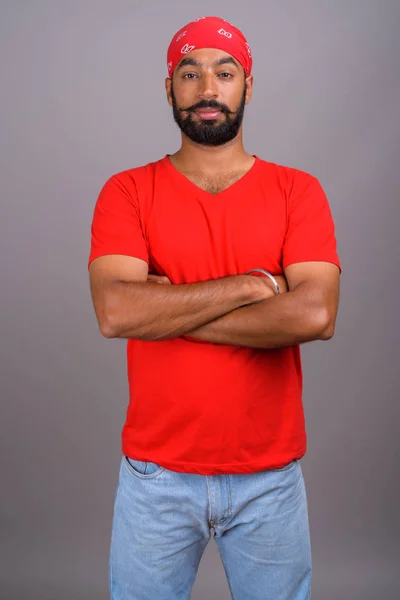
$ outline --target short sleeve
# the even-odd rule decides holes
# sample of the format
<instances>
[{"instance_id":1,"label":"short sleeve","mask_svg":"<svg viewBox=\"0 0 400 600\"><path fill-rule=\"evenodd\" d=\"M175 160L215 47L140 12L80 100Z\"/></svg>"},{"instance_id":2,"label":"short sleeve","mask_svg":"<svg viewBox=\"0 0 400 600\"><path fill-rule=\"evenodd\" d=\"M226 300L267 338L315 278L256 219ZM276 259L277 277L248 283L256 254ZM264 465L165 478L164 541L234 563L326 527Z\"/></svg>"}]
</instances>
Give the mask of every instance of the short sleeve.
<instances>
[{"instance_id":1,"label":"short sleeve","mask_svg":"<svg viewBox=\"0 0 400 600\"><path fill-rule=\"evenodd\" d=\"M300 262L315 261L323 261L332 263L338 266L341 272L341 266L337 251L337 244L335 234L335 227L327 197L319 181L311 175L299 171L295 176L291 192L288 201L288 215L287 228L283 248L283 268L285 269L288 265Z\"/></svg>"},{"instance_id":2,"label":"short sleeve","mask_svg":"<svg viewBox=\"0 0 400 600\"><path fill-rule=\"evenodd\" d=\"M136 189L133 179L128 177L126 182L122 180L121 175L113 175L105 184L101 190L95 205L91 227L91 246L88 267L94 259L104 255L117 254L135 257L149 262L147 247L141 226Z\"/></svg>"}]
</instances>

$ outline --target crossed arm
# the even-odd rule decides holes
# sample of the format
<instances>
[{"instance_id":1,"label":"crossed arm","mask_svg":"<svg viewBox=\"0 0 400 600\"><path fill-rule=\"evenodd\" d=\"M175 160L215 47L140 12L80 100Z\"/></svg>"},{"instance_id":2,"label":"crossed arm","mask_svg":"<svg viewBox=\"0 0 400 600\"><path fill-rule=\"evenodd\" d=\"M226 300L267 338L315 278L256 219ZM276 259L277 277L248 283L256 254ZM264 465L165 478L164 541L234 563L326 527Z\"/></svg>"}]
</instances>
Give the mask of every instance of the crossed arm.
<instances>
[{"instance_id":1,"label":"crossed arm","mask_svg":"<svg viewBox=\"0 0 400 600\"><path fill-rule=\"evenodd\" d=\"M277 296L273 293L261 303L249 305L231 312L192 331L189 335L194 338L215 343L271 349L285 347L316 340L326 340L333 337L338 305L339 291L339 268L329 263L316 262L314 263L299 263L286 268L286 276L288 288L281 285L285 293Z\"/></svg>"},{"instance_id":2,"label":"crossed arm","mask_svg":"<svg viewBox=\"0 0 400 600\"><path fill-rule=\"evenodd\" d=\"M149 275L147 263L139 259L117 255L95 258L90 267L90 278L92 297L101 333L108 338L134 338L144 340L161 340L184 336L213 343L260 348L280 348L315 340L325 340L333 337L339 298L339 270L337 266L324 262L307 262L290 265L285 270L285 277L278 277L283 293L276 297L269 278L239 275L199 283L176 285L155 285L155 283L169 283L168 279Z\"/></svg>"}]
</instances>

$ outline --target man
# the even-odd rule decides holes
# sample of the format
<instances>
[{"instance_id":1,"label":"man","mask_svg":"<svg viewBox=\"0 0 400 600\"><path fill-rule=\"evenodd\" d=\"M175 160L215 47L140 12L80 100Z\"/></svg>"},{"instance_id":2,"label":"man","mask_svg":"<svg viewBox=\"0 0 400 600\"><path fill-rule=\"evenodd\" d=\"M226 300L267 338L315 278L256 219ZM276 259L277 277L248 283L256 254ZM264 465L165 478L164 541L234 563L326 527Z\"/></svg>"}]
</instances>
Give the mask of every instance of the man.
<instances>
[{"instance_id":1,"label":"man","mask_svg":"<svg viewBox=\"0 0 400 600\"><path fill-rule=\"evenodd\" d=\"M168 49L166 95L183 138L180 150L157 161L116 174L106 182L97 200L92 225L92 243L89 261L92 296L100 330L106 338L126 338L130 400L122 436L122 456L114 512L110 556L110 588L112 600L174 600L189 598L203 551L213 531L234 600L307 600L311 592L311 551L305 486L300 461L307 449L302 400L302 376L299 344L314 340L329 340L333 335L338 304L340 268L331 213L326 197L317 179L305 172L268 162L243 150L242 129L244 107L251 99L253 83L251 50L242 33L228 22L213 16L191 22L176 33Z\"/></svg>"}]
</instances>

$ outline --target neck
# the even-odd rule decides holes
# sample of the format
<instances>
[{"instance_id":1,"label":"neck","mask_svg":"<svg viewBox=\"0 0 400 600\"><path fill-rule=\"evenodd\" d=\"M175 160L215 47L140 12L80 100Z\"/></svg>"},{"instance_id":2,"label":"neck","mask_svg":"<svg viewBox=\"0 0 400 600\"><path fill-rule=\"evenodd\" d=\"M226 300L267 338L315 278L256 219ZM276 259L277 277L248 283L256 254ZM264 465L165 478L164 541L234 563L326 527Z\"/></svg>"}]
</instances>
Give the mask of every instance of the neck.
<instances>
[{"instance_id":1,"label":"neck","mask_svg":"<svg viewBox=\"0 0 400 600\"><path fill-rule=\"evenodd\" d=\"M172 160L183 169L191 170L195 167L196 170L211 173L225 172L241 166L244 162L248 161L251 156L245 152L242 137L242 131L240 130L236 138L229 142L220 146L205 146L194 142L183 135L181 148L175 154L171 155Z\"/></svg>"}]
</instances>

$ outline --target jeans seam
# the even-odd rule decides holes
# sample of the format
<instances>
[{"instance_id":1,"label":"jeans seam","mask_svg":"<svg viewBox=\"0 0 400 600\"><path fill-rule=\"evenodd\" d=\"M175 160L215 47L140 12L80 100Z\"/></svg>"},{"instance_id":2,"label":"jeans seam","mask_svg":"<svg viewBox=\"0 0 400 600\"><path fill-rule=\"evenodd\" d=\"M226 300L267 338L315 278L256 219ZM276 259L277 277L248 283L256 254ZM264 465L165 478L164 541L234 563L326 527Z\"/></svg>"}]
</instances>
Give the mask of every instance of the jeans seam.
<instances>
[{"instance_id":1,"label":"jeans seam","mask_svg":"<svg viewBox=\"0 0 400 600\"><path fill-rule=\"evenodd\" d=\"M233 511L232 500L232 495L231 478L229 474L227 474L227 478L228 498L228 514L227 519L231 519Z\"/></svg>"},{"instance_id":2,"label":"jeans seam","mask_svg":"<svg viewBox=\"0 0 400 600\"><path fill-rule=\"evenodd\" d=\"M208 491L209 509L208 511L209 515L209 522L211 522L212 518L212 493L210 487L209 478L210 477L206 476L206 480Z\"/></svg>"}]
</instances>

